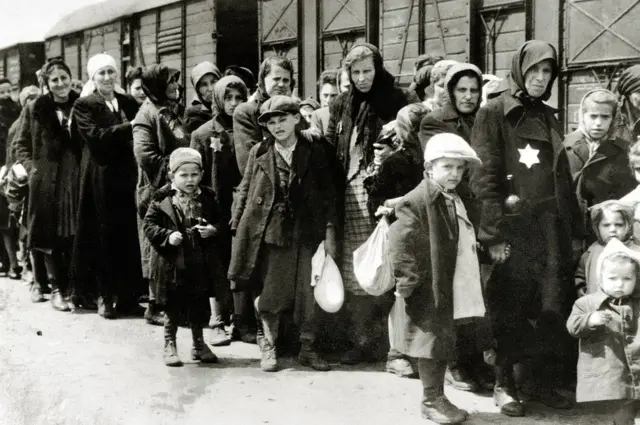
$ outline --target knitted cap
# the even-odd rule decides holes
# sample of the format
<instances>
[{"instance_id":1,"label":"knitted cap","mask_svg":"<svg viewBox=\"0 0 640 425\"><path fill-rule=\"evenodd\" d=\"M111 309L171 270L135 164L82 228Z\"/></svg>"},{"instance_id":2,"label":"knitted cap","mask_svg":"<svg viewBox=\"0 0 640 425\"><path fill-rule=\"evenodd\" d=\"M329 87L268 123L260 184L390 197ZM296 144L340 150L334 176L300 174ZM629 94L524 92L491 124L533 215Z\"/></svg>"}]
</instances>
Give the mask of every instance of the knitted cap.
<instances>
[{"instance_id":1,"label":"knitted cap","mask_svg":"<svg viewBox=\"0 0 640 425\"><path fill-rule=\"evenodd\" d=\"M467 161L469 167L482 165L482 163L476 153L462 137L452 133L441 133L435 135L427 142L424 155L424 161L429 163L441 158L461 159Z\"/></svg>"},{"instance_id":2,"label":"knitted cap","mask_svg":"<svg viewBox=\"0 0 640 425\"><path fill-rule=\"evenodd\" d=\"M174 150L171 154L169 160L169 171L174 172L181 166L190 163L199 165L202 169L202 158L200 153L196 150L192 148L181 147Z\"/></svg>"}]
</instances>

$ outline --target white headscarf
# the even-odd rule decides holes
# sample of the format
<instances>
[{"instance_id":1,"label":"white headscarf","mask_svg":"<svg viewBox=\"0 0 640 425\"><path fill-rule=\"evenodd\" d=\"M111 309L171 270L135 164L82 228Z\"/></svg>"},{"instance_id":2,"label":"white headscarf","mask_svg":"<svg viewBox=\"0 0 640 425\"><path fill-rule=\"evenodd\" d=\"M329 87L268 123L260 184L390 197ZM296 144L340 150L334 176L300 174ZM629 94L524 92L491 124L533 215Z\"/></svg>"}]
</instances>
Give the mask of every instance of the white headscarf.
<instances>
[{"instance_id":1,"label":"white headscarf","mask_svg":"<svg viewBox=\"0 0 640 425\"><path fill-rule=\"evenodd\" d=\"M118 69L117 64L114 58L110 55L106 53L103 53L92 56L87 63L87 71L89 78L88 82L83 87L80 97L84 97L90 95L96 90L96 86L93 80L93 78L98 71L106 67L112 67L117 73ZM115 86L115 92L123 94L126 92L116 83Z\"/></svg>"}]
</instances>

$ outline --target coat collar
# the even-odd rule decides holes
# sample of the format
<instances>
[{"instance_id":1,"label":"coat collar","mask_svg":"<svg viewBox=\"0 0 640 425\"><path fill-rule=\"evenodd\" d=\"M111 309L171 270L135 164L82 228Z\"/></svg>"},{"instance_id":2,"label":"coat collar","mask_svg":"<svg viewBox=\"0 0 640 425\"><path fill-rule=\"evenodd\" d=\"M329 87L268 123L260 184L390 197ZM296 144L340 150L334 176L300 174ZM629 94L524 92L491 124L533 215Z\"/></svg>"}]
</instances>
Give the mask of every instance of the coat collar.
<instances>
[{"instance_id":1,"label":"coat collar","mask_svg":"<svg viewBox=\"0 0 640 425\"><path fill-rule=\"evenodd\" d=\"M574 131L574 132L567 136L567 140L565 142L565 146L569 149L575 150L584 147L588 147L588 142L584 134L579 130ZM607 148L613 146L626 152L628 148L628 142L614 136L609 139L605 141L600 143L600 147Z\"/></svg>"},{"instance_id":2,"label":"coat collar","mask_svg":"<svg viewBox=\"0 0 640 425\"><path fill-rule=\"evenodd\" d=\"M256 162L266 173L269 178L274 182L276 181L275 156L274 138L269 138L260 143L256 153ZM295 178L300 179L304 176L308 167L309 160L311 153L311 149L310 142L303 137L299 137L293 155L293 171L292 180Z\"/></svg>"},{"instance_id":3,"label":"coat collar","mask_svg":"<svg viewBox=\"0 0 640 425\"><path fill-rule=\"evenodd\" d=\"M524 109L524 106L520 100L516 97L511 94L509 90L500 95L504 98L503 107L503 112L505 117L508 116L515 111L519 109ZM559 112L559 110L550 106L545 103L544 105L546 110L552 114Z\"/></svg>"},{"instance_id":4,"label":"coat collar","mask_svg":"<svg viewBox=\"0 0 640 425\"><path fill-rule=\"evenodd\" d=\"M432 182L430 178L425 177L420 185L424 187L425 198L427 205L433 205L441 196L442 198L442 193L440 189Z\"/></svg>"}]
</instances>

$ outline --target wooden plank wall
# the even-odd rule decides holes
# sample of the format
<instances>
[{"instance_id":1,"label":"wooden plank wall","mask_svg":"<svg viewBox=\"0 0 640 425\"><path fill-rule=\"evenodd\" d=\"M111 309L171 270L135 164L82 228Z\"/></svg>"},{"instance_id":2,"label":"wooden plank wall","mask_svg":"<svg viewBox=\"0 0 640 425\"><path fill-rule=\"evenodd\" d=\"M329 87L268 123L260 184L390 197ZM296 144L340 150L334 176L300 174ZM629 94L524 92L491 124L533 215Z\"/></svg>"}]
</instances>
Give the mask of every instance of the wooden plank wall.
<instances>
[{"instance_id":1,"label":"wooden plank wall","mask_svg":"<svg viewBox=\"0 0 640 425\"><path fill-rule=\"evenodd\" d=\"M500 77L505 77L510 71L512 58L516 51L526 40L526 23L525 8L524 7L508 10L500 13L495 20L495 12L490 12L483 14L487 25L490 29L495 25L496 36L495 43L495 69L494 66L493 55L488 46L488 39L485 28L481 21L478 22L478 29L481 33L479 40L479 65L483 72L494 74Z\"/></svg>"},{"instance_id":2,"label":"wooden plank wall","mask_svg":"<svg viewBox=\"0 0 640 425\"><path fill-rule=\"evenodd\" d=\"M45 58L50 58L60 56L62 55L60 37L55 37L45 41Z\"/></svg>"},{"instance_id":3,"label":"wooden plank wall","mask_svg":"<svg viewBox=\"0 0 640 425\"><path fill-rule=\"evenodd\" d=\"M160 30L179 28L181 27L181 6L179 3L165 7L160 10ZM182 52L175 53L174 52L160 56L160 62L171 68L182 69Z\"/></svg>"},{"instance_id":4,"label":"wooden plank wall","mask_svg":"<svg viewBox=\"0 0 640 425\"><path fill-rule=\"evenodd\" d=\"M78 68L78 44L79 40L76 34L71 34L63 38L63 44L64 54L63 54L66 64L70 67L71 75L72 79L77 79L82 77L81 74L82 70Z\"/></svg>"},{"instance_id":5,"label":"wooden plank wall","mask_svg":"<svg viewBox=\"0 0 640 425\"><path fill-rule=\"evenodd\" d=\"M215 30L215 13L213 0L196 0L189 2L186 6L186 69L182 71L186 74L186 85L187 105L190 105L196 95L189 78L192 70L198 63L205 61L216 63L216 44L211 35Z\"/></svg>"},{"instance_id":6,"label":"wooden plank wall","mask_svg":"<svg viewBox=\"0 0 640 425\"><path fill-rule=\"evenodd\" d=\"M104 44L103 51L108 54L112 56L115 60L117 64L121 64L121 55L120 38L121 24L119 20L117 22L104 26Z\"/></svg>"},{"instance_id":7,"label":"wooden plank wall","mask_svg":"<svg viewBox=\"0 0 640 425\"><path fill-rule=\"evenodd\" d=\"M15 90L19 86L20 80L20 62L19 51L17 47L9 49L6 53L6 59L7 67L5 75L11 82Z\"/></svg>"},{"instance_id":8,"label":"wooden plank wall","mask_svg":"<svg viewBox=\"0 0 640 425\"><path fill-rule=\"evenodd\" d=\"M142 51L143 61L138 61L137 65L142 66L143 62L147 66L156 63L156 10L151 10L141 13L140 18L139 37L135 37L134 44L139 44L136 47L136 58L139 58L139 52Z\"/></svg>"},{"instance_id":9,"label":"wooden plank wall","mask_svg":"<svg viewBox=\"0 0 640 425\"><path fill-rule=\"evenodd\" d=\"M398 76L398 82L402 85L408 85L413 77L413 65L419 54L419 4L420 0L382 0L380 9L381 19L381 27L380 45L385 67L394 75ZM404 48L404 59L402 52ZM411 10L408 9L411 3ZM408 27L405 25L409 22Z\"/></svg>"}]
</instances>

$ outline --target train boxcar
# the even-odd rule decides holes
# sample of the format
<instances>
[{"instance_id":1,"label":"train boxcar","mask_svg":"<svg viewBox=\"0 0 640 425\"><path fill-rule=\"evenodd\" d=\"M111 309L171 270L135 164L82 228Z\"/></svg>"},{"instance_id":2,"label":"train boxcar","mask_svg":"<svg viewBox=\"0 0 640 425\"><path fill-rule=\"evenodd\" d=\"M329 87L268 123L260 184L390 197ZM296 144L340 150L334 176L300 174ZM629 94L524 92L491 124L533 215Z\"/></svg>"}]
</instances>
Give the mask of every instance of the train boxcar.
<instances>
[{"instance_id":1,"label":"train boxcar","mask_svg":"<svg viewBox=\"0 0 640 425\"><path fill-rule=\"evenodd\" d=\"M258 57L257 34L257 0L188 0L184 1L168 0L108 0L102 3L82 8L62 19L47 34L45 43L47 56L63 56L70 66L74 78L87 79L86 62L89 57L100 52L110 53L121 65L121 69L126 71L129 67L149 65L162 62L181 71L182 83L187 89L187 103L191 102L195 95L188 80L191 68L201 61L210 60L223 69L230 64L240 63L257 72Z\"/></svg>"},{"instance_id":2,"label":"train boxcar","mask_svg":"<svg viewBox=\"0 0 640 425\"><path fill-rule=\"evenodd\" d=\"M31 42L27 43L21 43L0 49L0 76L6 76L13 84L14 97L16 97L20 89L28 85L37 85L36 71L41 67L45 57L44 46L43 42Z\"/></svg>"}]
</instances>

